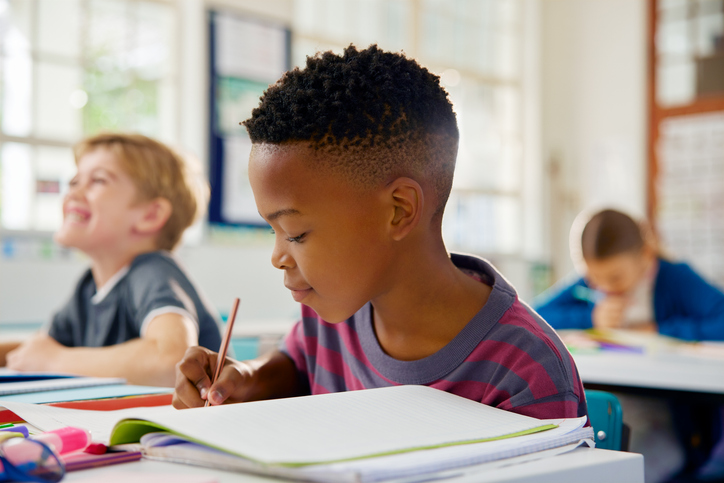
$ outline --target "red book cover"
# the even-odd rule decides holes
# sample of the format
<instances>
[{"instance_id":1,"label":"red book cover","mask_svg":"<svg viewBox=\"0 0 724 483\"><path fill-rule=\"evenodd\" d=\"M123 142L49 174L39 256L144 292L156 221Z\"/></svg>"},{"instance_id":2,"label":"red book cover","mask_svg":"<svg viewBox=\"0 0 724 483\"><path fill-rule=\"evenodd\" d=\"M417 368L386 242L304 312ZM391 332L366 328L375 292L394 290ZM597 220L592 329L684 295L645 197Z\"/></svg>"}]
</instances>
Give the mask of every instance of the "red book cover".
<instances>
[{"instance_id":1,"label":"red book cover","mask_svg":"<svg viewBox=\"0 0 724 483\"><path fill-rule=\"evenodd\" d=\"M104 411L114 410L137 407L146 407L170 405L172 400L172 394L168 393L166 394L156 394L104 399L60 402L46 404L51 406L75 409L95 410ZM23 420L14 413L8 410L0 410L0 424L23 422Z\"/></svg>"}]
</instances>

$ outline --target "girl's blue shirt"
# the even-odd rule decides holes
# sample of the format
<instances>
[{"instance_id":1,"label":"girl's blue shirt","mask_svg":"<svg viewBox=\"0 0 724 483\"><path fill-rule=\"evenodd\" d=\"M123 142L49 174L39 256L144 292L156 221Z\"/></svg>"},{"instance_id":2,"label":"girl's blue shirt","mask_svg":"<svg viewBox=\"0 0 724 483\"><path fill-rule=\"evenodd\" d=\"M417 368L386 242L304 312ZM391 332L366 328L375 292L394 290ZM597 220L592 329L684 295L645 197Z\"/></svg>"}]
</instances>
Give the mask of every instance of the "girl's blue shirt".
<instances>
[{"instance_id":1,"label":"girl's blue shirt","mask_svg":"<svg viewBox=\"0 0 724 483\"><path fill-rule=\"evenodd\" d=\"M675 263L659 258L659 268L654 282L653 299L653 308L655 320L660 334L691 341L708 340L724 340L724 293L718 288L706 281L685 263ZM534 309L555 329L587 329L592 327L592 311L595 304L594 298L580 296L591 290L583 277L573 281L565 280L556 285L534 300Z\"/></svg>"}]
</instances>

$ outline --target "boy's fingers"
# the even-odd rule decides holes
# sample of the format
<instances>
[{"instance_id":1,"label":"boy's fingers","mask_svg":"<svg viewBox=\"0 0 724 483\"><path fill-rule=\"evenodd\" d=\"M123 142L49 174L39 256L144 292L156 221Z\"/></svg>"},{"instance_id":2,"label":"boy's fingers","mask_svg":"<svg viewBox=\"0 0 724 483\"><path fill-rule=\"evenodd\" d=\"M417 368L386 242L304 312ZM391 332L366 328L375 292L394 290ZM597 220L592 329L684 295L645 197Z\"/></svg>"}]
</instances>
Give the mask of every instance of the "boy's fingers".
<instances>
[{"instance_id":1,"label":"boy's fingers","mask_svg":"<svg viewBox=\"0 0 724 483\"><path fill-rule=\"evenodd\" d=\"M600 309L606 313L612 315L619 316L625 311L627 304L627 299L620 297L608 297L604 299L600 305Z\"/></svg>"},{"instance_id":2,"label":"boy's fingers","mask_svg":"<svg viewBox=\"0 0 724 483\"><path fill-rule=\"evenodd\" d=\"M623 296L612 296L607 300L613 305L617 307L624 307L628 302L628 298Z\"/></svg>"},{"instance_id":3,"label":"boy's fingers","mask_svg":"<svg viewBox=\"0 0 724 483\"><path fill-rule=\"evenodd\" d=\"M204 401L200 399L199 395L194 386L187 381L185 384L178 384L176 385L172 400L172 406L177 409L183 409L191 407L200 407L204 405Z\"/></svg>"},{"instance_id":4,"label":"boy's fingers","mask_svg":"<svg viewBox=\"0 0 724 483\"><path fill-rule=\"evenodd\" d=\"M248 376L246 371L240 370L244 367L238 367L238 364L230 363L228 359L226 364L222 370L218 380L211 387L209 391L208 398L211 405L218 405L222 404L228 400L228 402L240 402L244 400L244 395L246 392L248 380Z\"/></svg>"},{"instance_id":5,"label":"boy's fingers","mask_svg":"<svg viewBox=\"0 0 724 483\"><path fill-rule=\"evenodd\" d=\"M216 359L216 354L204 348L198 347L193 347L188 349L181 362L176 365L176 378L175 391L173 399L173 405L178 408L187 407L196 407L203 406L208 390L211 385L209 374L210 368L214 366Z\"/></svg>"}]
</instances>

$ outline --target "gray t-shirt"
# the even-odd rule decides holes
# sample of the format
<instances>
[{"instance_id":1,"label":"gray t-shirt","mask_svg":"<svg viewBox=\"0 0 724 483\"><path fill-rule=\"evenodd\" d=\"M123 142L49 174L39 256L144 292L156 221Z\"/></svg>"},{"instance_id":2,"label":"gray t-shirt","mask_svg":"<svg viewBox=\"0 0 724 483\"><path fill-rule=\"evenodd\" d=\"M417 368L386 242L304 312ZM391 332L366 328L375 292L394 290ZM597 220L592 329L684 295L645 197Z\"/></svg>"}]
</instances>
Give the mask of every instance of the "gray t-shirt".
<instances>
[{"instance_id":1,"label":"gray t-shirt","mask_svg":"<svg viewBox=\"0 0 724 483\"><path fill-rule=\"evenodd\" d=\"M220 327L218 314L205 300L169 252L157 251L138 255L129 266L117 274L98 291L90 270L82 276L70 300L53 318L48 331L49 335L63 345L70 347L102 347L122 343L142 336L151 320L159 315L170 312L188 316L198 327L198 344L211 350L218 351L221 343Z\"/></svg>"}]
</instances>

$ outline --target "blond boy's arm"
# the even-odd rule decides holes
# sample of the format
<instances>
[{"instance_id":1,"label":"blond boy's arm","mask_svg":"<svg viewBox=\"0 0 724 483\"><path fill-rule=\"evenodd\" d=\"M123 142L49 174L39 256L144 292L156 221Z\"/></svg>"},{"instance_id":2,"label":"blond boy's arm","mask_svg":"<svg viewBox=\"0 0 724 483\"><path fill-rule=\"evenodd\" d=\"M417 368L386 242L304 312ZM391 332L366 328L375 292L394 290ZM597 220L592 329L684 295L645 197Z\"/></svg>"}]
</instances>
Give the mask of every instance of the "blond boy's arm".
<instances>
[{"instance_id":1,"label":"blond boy's arm","mask_svg":"<svg viewBox=\"0 0 724 483\"><path fill-rule=\"evenodd\" d=\"M175 379L175 366L182 358L189 347L197 345L197 330L195 324L186 317L175 313L167 313L158 316L151 321L143 337L112 346L96 348L84 347L65 347L46 334L39 334L23 344L16 350L8 354L8 367L12 369L31 371L48 371L100 377L123 377L131 384L162 386L173 387Z\"/></svg>"},{"instance_id":2,"label":"blond boy's arm","mask_svg":"<svg viewBox=\"0 0 724 483\"><path fill-rule=\"evenodd\" d=\"M6 355L11 351L15 349L20 346L22 342L18 341L14 341L10 342L4 342L0 343L0 367L6 366Z\"/></svg>"}]
</instances>

